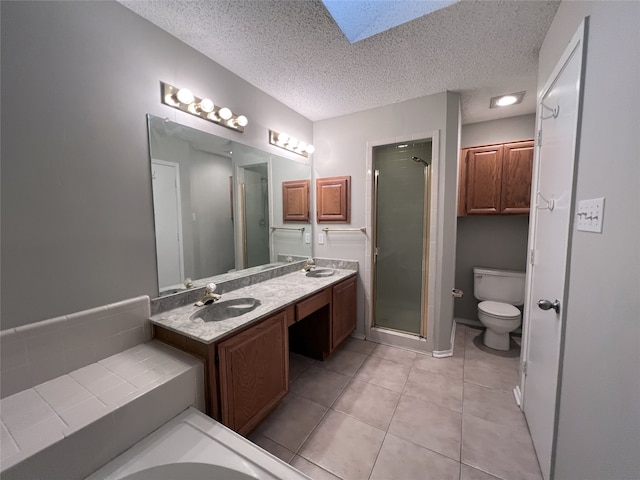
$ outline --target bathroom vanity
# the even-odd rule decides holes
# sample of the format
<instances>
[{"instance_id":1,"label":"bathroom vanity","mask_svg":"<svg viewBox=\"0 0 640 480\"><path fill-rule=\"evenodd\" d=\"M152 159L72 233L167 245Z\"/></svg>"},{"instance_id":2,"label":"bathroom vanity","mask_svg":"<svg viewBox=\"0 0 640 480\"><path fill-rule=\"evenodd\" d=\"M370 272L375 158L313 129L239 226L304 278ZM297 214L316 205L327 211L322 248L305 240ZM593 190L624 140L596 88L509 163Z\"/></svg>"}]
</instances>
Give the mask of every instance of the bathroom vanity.
<instances>
[{"instance_id":1,"label":"bathroom vanity","mask_svg":"<svg viewBox=\"0 0 640 480\"><path fill-rule=\"evenodd\" d=\"M356 328L356 271L345 269L317 269L316 274L297 271L223 294L221 301L233 304L234 298L249 305L246 312L229 314L228 318L218 319L198 309L217 308L216 304L200 307L189 305L151 316L155 338L201 358L205 364L205 398L207 414L240 434L247 435L269 414L289 392L289 350L323 361Z\"/></svg>"}]
</instances>

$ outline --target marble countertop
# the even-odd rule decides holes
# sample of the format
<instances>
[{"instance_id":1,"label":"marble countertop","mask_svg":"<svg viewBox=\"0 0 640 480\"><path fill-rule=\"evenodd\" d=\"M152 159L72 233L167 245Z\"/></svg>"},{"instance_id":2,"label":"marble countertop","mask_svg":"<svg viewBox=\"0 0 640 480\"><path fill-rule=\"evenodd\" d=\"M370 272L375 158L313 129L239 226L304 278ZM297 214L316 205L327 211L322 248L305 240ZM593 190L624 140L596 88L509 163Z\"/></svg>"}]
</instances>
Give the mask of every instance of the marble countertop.
<instances>
[{"instance_id":1,"label":"marble countertop","mask_svg":"<svg viewBox=\"0 0 640 480\"><path fill-rule=\"evenodd\" d=\"M207 344L221 339L238 330L306 297L356 274L357 270L334 268L334 274L327 277L307 277L305 272L297 271L222 294L221 302L234 299L251 297L260 300L261 304L251 311L229 319L206 322L199 318L191 319L190 316L197 311L206 307L198 307L190 305L155 314L149 319L152 323L184 335Z\"/></svg>"}]
</instances>

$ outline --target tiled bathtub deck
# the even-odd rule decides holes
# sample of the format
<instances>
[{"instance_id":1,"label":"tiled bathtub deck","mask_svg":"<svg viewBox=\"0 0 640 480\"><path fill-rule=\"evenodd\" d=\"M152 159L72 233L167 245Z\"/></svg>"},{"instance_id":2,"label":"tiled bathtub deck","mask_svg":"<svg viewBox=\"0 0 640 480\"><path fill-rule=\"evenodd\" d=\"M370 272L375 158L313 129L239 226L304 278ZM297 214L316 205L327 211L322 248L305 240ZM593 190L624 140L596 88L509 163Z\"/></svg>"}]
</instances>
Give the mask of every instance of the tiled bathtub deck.
<instances>
[{"instance_id":1,"label":"tiled bathtub deck","mask_svg":"<svg viewBox=\"0 0 640 480\"><path fill-rule=\"evenodd\" d=\"M512 389L517 383L518 356L500 357L484 351L478 344L479 330L458 325L454 357L439 359L391 347L350 339L325 362L317 362L291 353L291 391L280 406L258 428L250 437L254 442L293 465L314 479L373 480L387 479L488 480L498 478L506 480L527 479L541 480L541 476L525 420L514 401Z\"/></svg>"}]
</instances>

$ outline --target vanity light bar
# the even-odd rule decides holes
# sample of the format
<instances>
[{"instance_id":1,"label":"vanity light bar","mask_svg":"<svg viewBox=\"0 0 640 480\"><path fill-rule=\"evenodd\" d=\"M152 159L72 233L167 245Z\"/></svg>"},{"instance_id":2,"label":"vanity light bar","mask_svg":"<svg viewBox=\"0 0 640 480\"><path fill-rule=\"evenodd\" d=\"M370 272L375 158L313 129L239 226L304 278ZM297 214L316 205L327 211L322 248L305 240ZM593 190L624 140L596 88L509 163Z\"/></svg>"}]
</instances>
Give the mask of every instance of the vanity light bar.
<instances>
[{"instance_id":1,"label":"vanity light bar","mask_svg":"<svg viewBox=\"0 0 640 480\"><path fill-rule=\"evenodd\" d=\"M307 157L315 151L314 146L290 136L285 133L269 130L269 143L302 156Z\"/></svg>"},{"instance_id":2,"label":"vanity light bar","mask_svg":"<svg viewBox=\"0 0 640 480\"><path fill-rule=\"evenodd\" d=\"M229 108L216 106L210 99L196 97L189 89L183 88L178 88L164 82L161 82L162 91L161 96L162 103L182 111L196 116L241 133L244 132L244 128L248 123L247 116L234 114Z\"/></svg>"}]
</instances>

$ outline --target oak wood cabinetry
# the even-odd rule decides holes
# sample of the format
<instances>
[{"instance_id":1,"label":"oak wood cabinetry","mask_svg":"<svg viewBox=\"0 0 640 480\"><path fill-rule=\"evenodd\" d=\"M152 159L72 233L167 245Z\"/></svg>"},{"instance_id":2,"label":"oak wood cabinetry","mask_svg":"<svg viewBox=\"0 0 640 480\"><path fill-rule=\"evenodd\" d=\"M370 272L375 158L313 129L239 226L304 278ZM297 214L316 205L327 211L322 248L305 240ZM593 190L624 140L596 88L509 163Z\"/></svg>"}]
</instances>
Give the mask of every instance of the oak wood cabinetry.
<instances>
[{"instance_id":1,"label":"oak wood cabinetry","mask_svg":"<svg viewBox=\"0 0 640 480\"><path fill-rule=\"evenodd\" d=\"M461 158L459 182L458 216L473 215L520 214L529 214L534 141L522 141L505 144L466 148L461 151Z\"/></svg>"},{"instance_id":2,"label":"oak wood cabinetry","mask_svg":"<svg viewBox=\"0 0 640 480\"><path fill-rule=\"evenodd\" d=\"M356 326L356 277L354 276L332 287L332 292L331 315L332 319L331 326L331 349L333 350L355 330Z\"/></svg>"},{"instance_id":3,"label":"oak wood cabinetry","mask_svg":"<svg viewBox=\"0 0 640 480\"><path fill-rule=\"evenodd\" d=\"M230 428L244 435L249 433L271 412L288 393L289 385L289 349L322 361L356 328L356 276L353 275L332 286L327 287L296 302L218 341L204 343L154 323L154 337L203 359L205 368L205 393L206 413Z\"/></svg>"},{"instance_id":4,"label":"oak wood cabinetry","mask_svg":"<svg viewBox=\"0 0 640 480\"><path fill-rule=\"evenodd\" d=\"M288 331L286 311L281 311L247 330L219 343L218 349L220 381L220 396L222 423L241 434L246 435L270 412L271 412L288 392L289 376Z\"/></svg>"}]
</instances>

